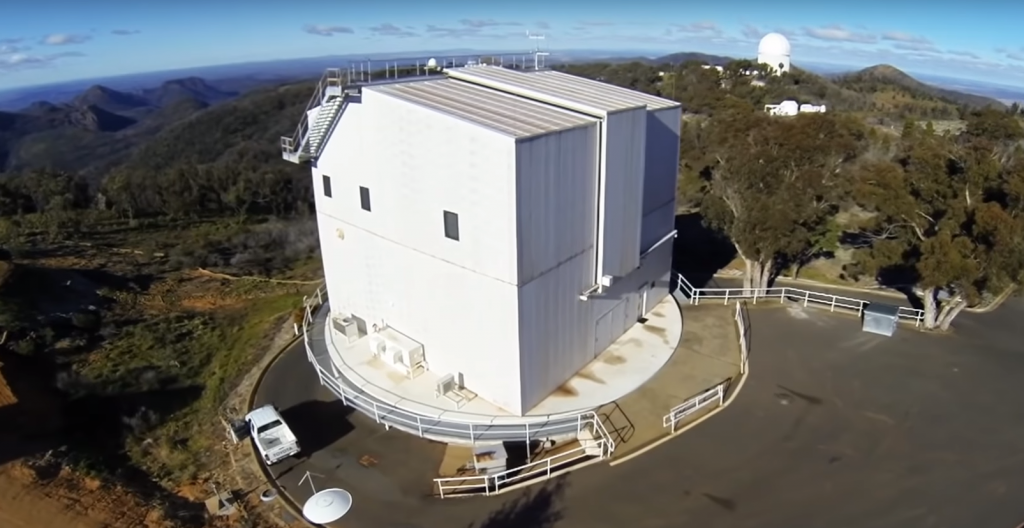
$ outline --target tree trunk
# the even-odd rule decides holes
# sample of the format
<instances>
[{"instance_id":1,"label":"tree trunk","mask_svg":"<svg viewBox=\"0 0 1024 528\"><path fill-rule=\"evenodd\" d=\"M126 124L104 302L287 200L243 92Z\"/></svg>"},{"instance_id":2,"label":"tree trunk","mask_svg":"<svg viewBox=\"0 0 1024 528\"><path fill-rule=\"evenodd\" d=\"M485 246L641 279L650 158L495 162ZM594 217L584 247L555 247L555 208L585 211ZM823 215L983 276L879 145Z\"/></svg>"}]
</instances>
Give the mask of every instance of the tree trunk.
<instances>
[{"instance_id":1,"label":"tree trunk","mask_svg":"<svg viewBox=\"0 0 1024 528\"><path fill-rule=\"evenodd\" d=\"M924 328L930 330L936 328L936 321L938 313L937 296L937 292L936 288L928 288L923 291L922 300L924 307L924 311L922 324Z\"/></svg>"},{"instance_id":2,"label":"tree trunk","mask_svg":"<svg viewBox=\"0 0 1024 528\"><path fill-rule=\"evenodd\" d=\"M758 260L751 259L741 255L745 265L745 272L743 280L743 288L746 294L753 295L754 291L766 289L773 272L773 267L771 263L765 263ZM759 297L763 292L758 292Z\"/></svg>"},{"instance_id":3,"label":"tree trunk","mask_svg":"<svg viewBox=\"0 0 1024 528\"><path fill-rule=\"evenodd\" d=\"M937 299L939 290L936 288L929 288L924 291L923 299L924 307L924 315L922 323L925 329L947 331L955 317L967 307L967 301L961 294L957 294L940 304Z\"/></svg>"},{"instance_id":4,"label":"tree trunk","mask_svg":"<svg viewBox=\"0 0 1024 528\"><path fill-rule=\"evenodd\" d=\"M963 296L958 294L953 297L944 303L938 316L937 323L940 329L944 331L948 331L953 320L963 309L967 307L967 303Z\"/></svg>"}]
</instances>

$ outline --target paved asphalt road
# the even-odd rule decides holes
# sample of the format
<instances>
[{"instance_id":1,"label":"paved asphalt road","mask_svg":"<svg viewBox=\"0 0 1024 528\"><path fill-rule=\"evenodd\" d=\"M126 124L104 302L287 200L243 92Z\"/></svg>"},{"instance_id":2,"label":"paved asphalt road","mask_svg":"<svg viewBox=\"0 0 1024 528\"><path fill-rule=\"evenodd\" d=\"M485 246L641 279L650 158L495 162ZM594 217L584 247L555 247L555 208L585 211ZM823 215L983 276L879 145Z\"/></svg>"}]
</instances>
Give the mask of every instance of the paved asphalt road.
<instances>
[{"instance_id":1,"label":"paved asphalt road","mask_svg":"<svg viewBox=\"0 0 1024 528\"><path fill-rule=\"evenodd\" d=\"M336 485L352 491L356 504L342 525L348 528L680 528L799 528L1014 527L1024 521L1024 406L1020 398L1024 351L1019 339L1024 303L1015 298L993 314L961 314L953 336L926 335L903 328L891 339L860 332L855 318L796 308L760 307L751 309L753 347L750 378L732 406L691 431L643 456L614 467L598 463L550 484L495 497L440 500L425 497L440 447L394 431L384 432L367 418L349 412L320 387L300 347L287 352L268 374L258 394L258 403L271 401L284 409L306 447L315 451L308 459L286 462L273 468L286 488L303 501L310 491L297 485L302 473L310 469L319 488ZM358 465L357 458L367 452L381 461L371 470Z\"/></svg>"}]
</instances>

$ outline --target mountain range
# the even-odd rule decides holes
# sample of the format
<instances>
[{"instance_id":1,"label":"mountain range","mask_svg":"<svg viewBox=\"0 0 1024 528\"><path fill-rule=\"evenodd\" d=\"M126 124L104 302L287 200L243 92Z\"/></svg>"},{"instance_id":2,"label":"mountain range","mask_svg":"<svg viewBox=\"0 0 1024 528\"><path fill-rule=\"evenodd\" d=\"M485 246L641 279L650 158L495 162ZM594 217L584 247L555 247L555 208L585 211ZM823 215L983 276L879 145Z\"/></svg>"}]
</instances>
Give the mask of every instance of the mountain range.
<instances>
[{"instance_id":1,"label":"mountain range","mask_svg":"<svg viewBox=\"0 0 1024 528\"><path fill-rule=\"evenodd\" d=\"M238 93L221 89L198 77L189 77L165 82L156 87L132 92L119 91L102 85L91 86L66 103L38 101L14 112L0 112L0 172L42 167L85 172L102 169L147 138L169 125L213 105L237 97Z\"/></svg>"},{"instance_id":2,"label":"mountain range","mask_svg":"<svg viewBox=\"0 0 1024 528\"><path fill-rule=\"evenodd\" d=\"M282 85L297 82L307 85L312 74L289 82L266 76L247 79L213 80L189 76L131 89L116 89L104 84L92 85L54 101L36 101L13 111L0 111L0 173L44 168L69 171L89 176L98 176L144 151L150 152L144 157L169 161L194 155L195 146L205 142L192 138L196 131L184 132L192 122L203 122L208 129L235 123L228 128L259 118L269 129L290 131L301 108L287 115L275 98ZM865 100L864 109L884 109L893 105L883 98L897 90L904 95L924 100L934 100L942 115L957 114L957 108L986 106L1005 108L1004 104L992 98L955 91L924 83L892 66L879 65L856 72L823 77L807 73L831 99ZM603 57L595 52L587 61L558 57L562 64L576 62L616 64L629 69L628 63L642 63L644 68L664 69L667 65L696 61L717 65L727 64L732 58L685 51L652 59L641 57ZM231 142L254 143L255 139L225 129ZM289 88L288 107L302 99ZM273 115L254 117L253 107ZM219 103L237 99L244 93L239 104L223 105ZM188 152L173 151L185 144L193 145ZM217 151L230 150L226 144L212 145ZM276 147L276 137L267 136L270 147ZM174 141L162 141L172 133ZM176 145L175 149L164 148L169 144ZM254 130L250 134L265 134Z\"/></svg>"}]
</instances>

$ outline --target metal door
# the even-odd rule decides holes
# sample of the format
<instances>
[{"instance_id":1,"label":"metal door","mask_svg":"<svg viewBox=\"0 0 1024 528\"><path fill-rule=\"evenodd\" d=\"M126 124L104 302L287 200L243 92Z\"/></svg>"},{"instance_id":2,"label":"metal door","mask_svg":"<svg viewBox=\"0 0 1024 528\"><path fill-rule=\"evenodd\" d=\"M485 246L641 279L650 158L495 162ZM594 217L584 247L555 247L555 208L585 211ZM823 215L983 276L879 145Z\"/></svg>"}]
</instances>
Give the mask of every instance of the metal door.
<instances>
[{"instance_id":1,"label":"metal door","mask_svg":"<svg viewBox=\"0 0 1024 528\"><path fill-rule=\"evenodd\" d=\"M627 299L622 299L615 304L612 308L597 320L595 328L594 357L600 354L612 344L618 337L622 335L628 311Z\"/></svg>"}]
</instances>

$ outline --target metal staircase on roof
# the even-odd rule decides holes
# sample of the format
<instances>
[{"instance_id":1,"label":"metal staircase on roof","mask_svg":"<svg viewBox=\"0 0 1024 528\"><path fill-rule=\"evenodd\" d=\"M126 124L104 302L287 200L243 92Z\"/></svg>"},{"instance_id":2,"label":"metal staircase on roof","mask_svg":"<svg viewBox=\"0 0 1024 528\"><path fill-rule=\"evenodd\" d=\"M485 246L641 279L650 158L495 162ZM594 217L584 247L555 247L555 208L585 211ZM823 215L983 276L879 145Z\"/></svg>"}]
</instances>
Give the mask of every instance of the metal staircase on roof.
<instances>
[{"instance_id":1,"label":"metal staircase on roof","mask_svg":"<svg viewBox=\"0 0 1024 528\"><path fill-rule=\"evenodd\" d=\"M506 58L502 56L492 56L485 59L478 57L460 57L437 60L403 59L383 62L383 70L375 69L369 60L362 63L350 63L347 69L337 68L327 69L319 81L292 135L281 137L280 142L283 159L298 164L317 159L337 121L351 97L360 95L363 86L422 80L443 76L445 69L488 64L493 66L506 67ZM513 69L527 70L526 57L510 56L507 65ZM310 114L314 109L319 109L310 123Z\"/></svg>"},{"instance_id":2,"label":"metal staircase on roof","mask_svg":"<svg viewBox=\"0 0 1024 528\"><path fill-rule=\"evenodd\" d=\"M348 96L359 94L359 86L346 86L342 69L327 69L321 78L312 97L306 107L292 136L282 136L281 141L282 156L285 160L295 163L301 163L317 158L326 138L329 134ZM309 118L310 111L319 108L311 125Z\"/></svg>"}]
</instances>

